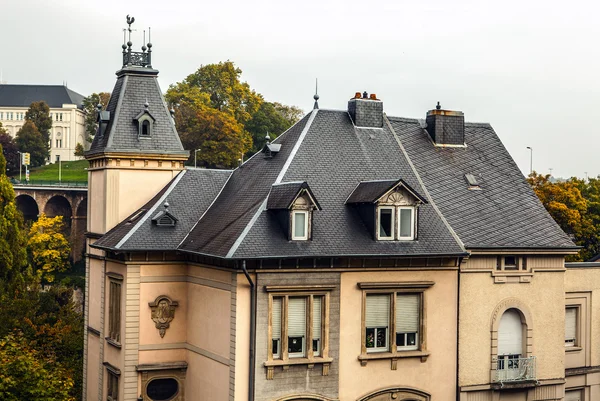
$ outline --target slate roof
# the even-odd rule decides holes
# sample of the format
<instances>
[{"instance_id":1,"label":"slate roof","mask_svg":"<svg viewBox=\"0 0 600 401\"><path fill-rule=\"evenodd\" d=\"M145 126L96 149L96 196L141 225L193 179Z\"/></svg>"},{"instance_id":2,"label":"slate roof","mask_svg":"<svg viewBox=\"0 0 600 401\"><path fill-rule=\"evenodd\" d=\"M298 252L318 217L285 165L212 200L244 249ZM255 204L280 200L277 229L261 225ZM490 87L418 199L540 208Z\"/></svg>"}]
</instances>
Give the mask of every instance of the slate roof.
<instances>
[{"instance_id":1,"label":"slate roof","mask_svg":"<svg viewBox=\"0 0 600 401\"><path fill-rule=\"evenodd\" d=\"M106 110L110 112L110 119L104 135L96 135L86 156L107 152L170 154L177 154L186 155L190 153L184 150L159 86L157 78L159 71L141 67L128 67L117 72L118 77ZM155 120L150 137L139 138L137 123L133 121L144 111L144 105L147 101L149 105L148 111Z\"/></svg>"},{"instance_id":2,"label":"slate roof","mask_svg":"<svg viewBox=\"0 0 600 401\"><path fill-rule=\"evenodd\" d=\"M417 120L391 117L390 122L434 201L467 248L494 248L498 247L521 248L571 248L576 247L546 211L495 132L489 124L465 123L465 147L435 147ZM481 190L470 190L464 176L468 173L475 175Z\"/></svg>"},{"instance_id":3,"label":"slate roof","mask_svg":"<svg viewBox=\"0 0 600 401\"><path fill-rule=\"evenodd\" d=\"M34 102L43 100L52 108L62 108L63 104L73 104L82 109L84 96L62 85L28 85L0 84L0 107L28 107Z\"/></svg>"},{"instance_id":4,"label":"slate roof","mask_svg":"<svg viewBox=\"0 0 600 401\"><path fill-rule=\"evenodd\" d=\"M301 190L306 190L314 202L316 207L320 210L321 208L317 200L306 182L292 182L288 183L274 184L272 187L268 197L266 208L270 210L273 209L289 209Z\"/></svg>"},{"instance_id":5,"label":"slate roof","mask_svg":"<svg viewBox=\"0 0 600 401\"><path fill-rule=\"evenodd\" d=\"M179 219L172 236L164 236L169 228L158 228L145 221L133 232L122 223L93 245L109 248L128 249L170 249L225 258L269 258L359 256L411 256L464 255L467 249L487 248L574 249L574 245L544 209L494 131L488 124L466 123L465 147L450 148L436 147L417 119L385 117L383 129L356 128L346 111L315 109L273 142L281 145L281 151L269 159L259 152L233 172L201 174L191 169L143 208L160 207L166 198L171 206L168 210ZM413 241L376 241L354 207L345 203L361 183L370 182L358 193L367 200L401 182L426 201L419 206L417 239ZM271 206L285 204L305 181L322 208L313 212L311 241L288 241ZM478 179L481 190L471 191L464 177L468 172ZM198 196L203 196L200 202L188 201ZM180 194L173 201L167 193ZM152 216L156 209L148 212Z\"/></svg>"},{"instance_id":6,"label":"slate roof","mask_svg":"<svg viewBox=\"0 0 600 401\"><path fill-rule=\"evenodd\" d=\"M231 170L189 169L181 172L152 199L140 209L144 211L132 222L128 221L140 211L134 213L104 235L93 245L101 248L125 250L172 250L176 248L211 204L231 174ZM168 213L178 219L174 227L161 227L152 223L152 218L159 212L163 212L165 201L169 203Z\"/></svg>"}]
</instances>

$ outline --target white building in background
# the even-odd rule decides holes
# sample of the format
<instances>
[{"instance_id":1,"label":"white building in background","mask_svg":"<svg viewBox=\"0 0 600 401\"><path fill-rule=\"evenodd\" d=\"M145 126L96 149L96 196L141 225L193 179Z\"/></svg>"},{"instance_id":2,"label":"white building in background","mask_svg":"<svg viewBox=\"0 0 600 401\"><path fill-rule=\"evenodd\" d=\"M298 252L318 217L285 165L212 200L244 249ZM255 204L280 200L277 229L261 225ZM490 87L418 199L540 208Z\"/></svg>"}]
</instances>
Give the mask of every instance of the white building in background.
<instances>
[{"instance_id":1,"label":"white building in background","mask_svg":"<svg viewBox=\"0 0 600 401\"><path fill-rule=\"evenodd\" d=\"M53 163L59 160L68 161L81 159L74 155L76 144L81 143L86 149L88 144L85 139L85 116L82 103L84 96L62 85L16 85L0 84L0 122L13 138L25 122L25 115L31 103L38 101L45 101L49 106L52 119L52 127L50 131L50 162Z\"/></svg>"}]
</instances>

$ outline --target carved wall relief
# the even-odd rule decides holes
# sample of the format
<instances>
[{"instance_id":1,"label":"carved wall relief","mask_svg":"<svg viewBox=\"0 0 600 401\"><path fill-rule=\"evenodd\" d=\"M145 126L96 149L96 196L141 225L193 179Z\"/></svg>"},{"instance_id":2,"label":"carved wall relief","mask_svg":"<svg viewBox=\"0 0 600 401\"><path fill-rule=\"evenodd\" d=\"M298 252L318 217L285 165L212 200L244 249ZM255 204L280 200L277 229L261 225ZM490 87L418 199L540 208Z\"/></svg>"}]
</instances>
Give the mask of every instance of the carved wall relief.
<instances>
[{"instance_id":1,"label":"carved wall relief","mask_svg":"<svg viewBox=\"0 0 600 401\"><path fill-rule=\"evenodd\" d=\"M151 309L151 319L155 322L155 326L159 331L161 338L163 338L167 329L170 327L170 323L174 318L175 313L175 309L178 305L178 302L171 300L169 296L163 295L159 295L154 302L150 302L149 305Z\"/></svg>"}]
</instances>

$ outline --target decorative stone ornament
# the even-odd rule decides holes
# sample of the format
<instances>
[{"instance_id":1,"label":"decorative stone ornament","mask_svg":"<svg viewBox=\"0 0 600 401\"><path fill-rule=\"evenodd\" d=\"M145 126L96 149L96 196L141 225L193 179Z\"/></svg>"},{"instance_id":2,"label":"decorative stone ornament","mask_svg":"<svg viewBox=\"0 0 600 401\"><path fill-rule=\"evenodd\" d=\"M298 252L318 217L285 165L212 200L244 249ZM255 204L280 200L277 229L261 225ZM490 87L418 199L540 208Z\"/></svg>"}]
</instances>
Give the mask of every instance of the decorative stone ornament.
<instances>
[{"instance_id":1,"label":"decorative stone ornament","mask_svg":"<svg viewBox=\"0 0 600 401\"><path fill-rule=\"evenodd\" d=\"M154 302L150 302L149 305L151 309L151 319L155 322L155 326L159 331L161 338L163 338L167 329L170 327L170 322L174 319L175 309L178 305L178 302L171 300L169 296L163 295L159 295Z\"/></svg>"}]
</instances>

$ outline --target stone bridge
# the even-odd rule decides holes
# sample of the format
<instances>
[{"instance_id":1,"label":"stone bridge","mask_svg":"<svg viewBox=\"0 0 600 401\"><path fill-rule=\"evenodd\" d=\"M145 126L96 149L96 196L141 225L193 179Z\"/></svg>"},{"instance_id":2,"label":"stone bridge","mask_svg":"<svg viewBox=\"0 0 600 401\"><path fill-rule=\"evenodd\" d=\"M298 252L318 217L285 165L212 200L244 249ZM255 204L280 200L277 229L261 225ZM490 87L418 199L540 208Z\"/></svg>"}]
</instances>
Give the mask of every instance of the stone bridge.
<instances>
[{"instance_id":1,"label":"stone bridge","mask_svg":"<svg viewBox=\"0 0 600 401\"><path fill-rule=\"evenodd\" d=\"M43 186L37 185L14 185L17 207L22 213L26 221L35 221L42 212L49 217L54 217L59 215L63 216L63 221L65 225L65 233L70 241L72 250L71 255L74 262L81 261L85 245L85 233L87 222L87 187L62 185Z\"/></svg>"}]
</instances>

